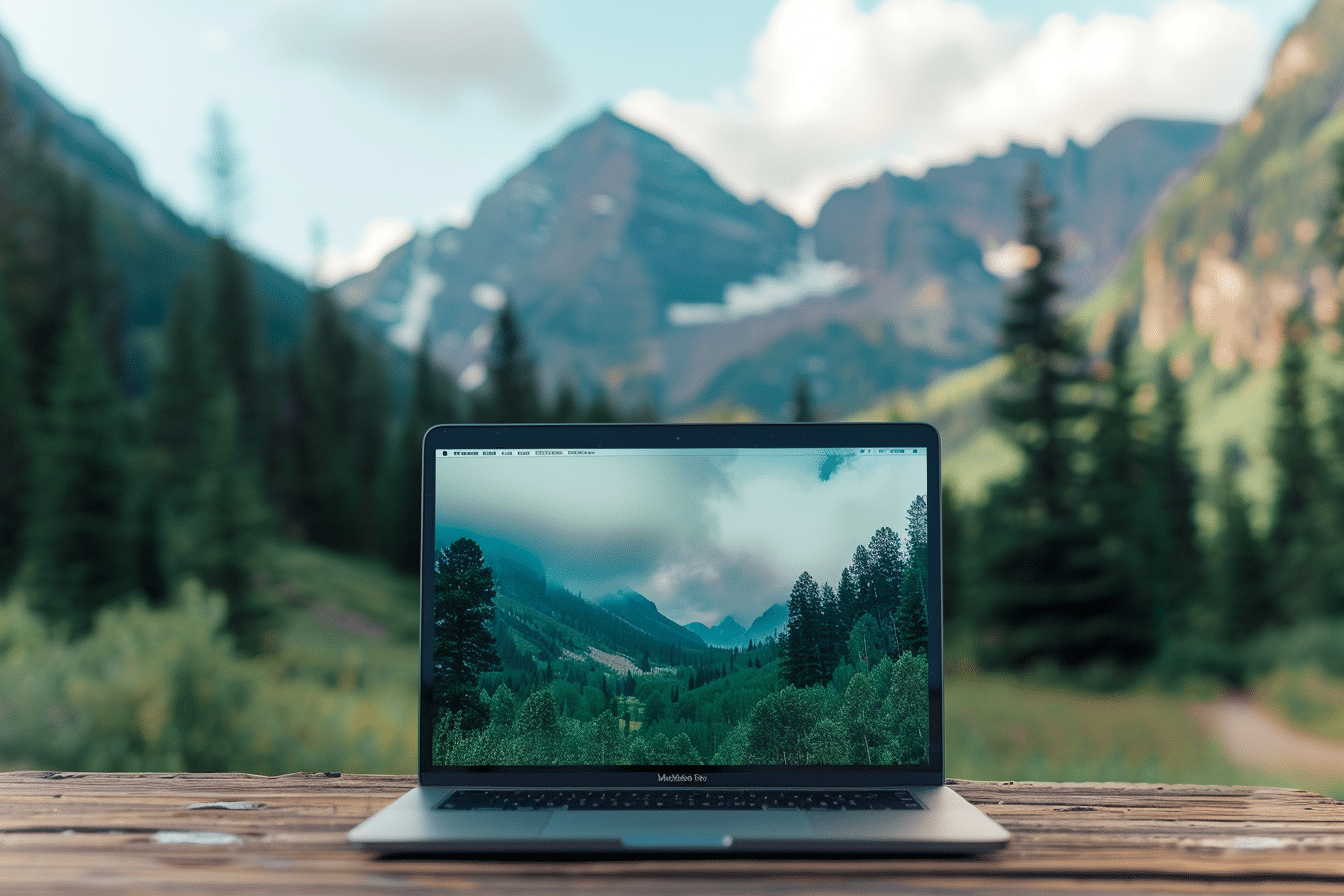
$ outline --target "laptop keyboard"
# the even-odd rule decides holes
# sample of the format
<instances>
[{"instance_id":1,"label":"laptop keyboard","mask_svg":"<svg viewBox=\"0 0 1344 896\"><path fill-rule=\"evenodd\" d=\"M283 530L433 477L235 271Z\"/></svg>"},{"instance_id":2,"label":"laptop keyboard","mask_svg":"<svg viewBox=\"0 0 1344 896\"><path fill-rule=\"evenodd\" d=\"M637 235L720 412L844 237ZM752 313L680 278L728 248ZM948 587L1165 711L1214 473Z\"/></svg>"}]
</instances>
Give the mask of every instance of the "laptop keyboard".
<instances>
[{"instance_id":1,"label":"laptop keyboard","mask_svg":"<svg viewBox=\"0 0 1344 896\"><path fill-rule=\"evenodd\" d=\"M676 789L672 790L463 790L452 793L438 805L438 809L547 810L627 810L716 809L752 810L779 809L840 810L902 810L923 808L909 792L900 790L785 791L775 790L750 791Z\"/></svg>"}]
</instances>

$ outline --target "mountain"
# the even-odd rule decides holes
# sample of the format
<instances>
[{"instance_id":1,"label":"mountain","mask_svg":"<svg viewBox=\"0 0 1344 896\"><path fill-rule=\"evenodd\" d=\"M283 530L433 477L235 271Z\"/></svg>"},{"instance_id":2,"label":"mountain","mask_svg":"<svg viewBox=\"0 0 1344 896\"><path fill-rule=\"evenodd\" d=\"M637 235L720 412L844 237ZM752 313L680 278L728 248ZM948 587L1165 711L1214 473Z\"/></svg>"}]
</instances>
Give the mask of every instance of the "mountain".
<instances>
[{"instance_id":1,"label":"mountain","mask_svg":"<svg viewBox=\"0 0 1344 896\"><path fill-rule=\"evenodd\" d=\"M505 293L516 303L550 385L567 378L582 384L609 383L621 395L659 398L669 309L680 303L722 303L724 286L774 271L795 253L799 227L789 218L764 203L742 204L667 142L604 112L548 149L482 201L470 227L420 236L389 255L377 269L339 285L338 292L347 305L385 326L390 337L411 348L419 343L421 325L429 325L436 359L460 373L480 362L491 324Z\"/></svg>"},{"instance_id":2,"label":"mountain","mask_svg":"<svg viewBox=\"0 0 1344 896\"><path fill-rule=\"evenodd\" d=\"M1017 228L1017 186L1028 164L1038 164L1061 199L1061 215L1076 260L1067 271L1082 296L1110 272L1168 181L1203 155L1218 132L1211 124L1141 120L1120 125L1090 149L1070 143L1059 156L1017 146L1001 156L933 170L918 180L887 175L832 196L809 231L764 203L743 204L668 142L605 112L563 137L484 199L470 226L417 235L371 271L336 286L343 303L403 347L414 348L427 328L437 360L470 388L482 382L494 316L506 295L514 301L548 390L566 379L581 386L604 385L622 405L651 401L666 414L737 413L769 418L785 414L798 377L807 376L817 401L831 414L852 412L894 388L912 389L989 357L994 352L1003 284L988 268L1006 263Z\"/></svg>"},{"instance_id":3,"label":"mountain","mask_svg":"<svg viewBox=\"0 0 1344 896\"><path fill-rule=\"evenodd\" d=\"M0 39L0 180L7 185L0 214L11 216L7 203L32 187L34 158L92 186L96 201L97 239L117 322L122 328L122 369L137 392L147 388L157 361L158 330L184 276L203 284L209 265L210 234L183 219L146 189L131 158L90 119L71 112L24 71L10 42ZM296 344L304 331L309 295L304 284L255 257L249 261L262 329L273 347L284 348Z\"/></svg>"},{"instance_id":4,"label":"mountain","mask_svg":"<svg viewBox=\"0 0 1344 896\"><path fill-rule=\"evenodd\" d=\"M706 646L701 638L666 617L659 612L655 604L636 592L628 589L622 589L601 599L597 604L603 609L624 620L647 635L662 642L690 648L702 648Z\"/></svg>"},{"instance_id":5,"label":"mountain","mask_svg":"<svg viewBox=\"0 0 1344 896\"><path fill-rule=\"evenodd\" d=\"M783 604L775 604L759 616L749 628L745 628L731 616L727 616L712 628L696 622L686 625L685 629L700 637L707 645L725 648L744 648L750 643L760 644L768 638L777 636L787 623L787 607Z\"/></svg>"},{"instance_id":6,"label":"mountain","mask_svg":"<svg viewBox=\"0 0 1344 896\"><path fill-rule=\"evenodd\" d=\"M777 636L786 625L788 613L786 605L782 604L774 604L756 619L748 629L746 633L748 640L759 644L765 639Z\"/></svg>"},{"instance_id":7,"label":"mountain","mask_svg":"<svg viewBox=\"0 0 1344 896\"><path fill-rule=\"evenodd\" d=\"M729 648L740 646L746 644L746 629L731 616L727 616L712 628L698 622L690 623L683 627L688 631L698 636L707 644L711 646Z\"/></svg>"},{"instance_id":8,"label":"mountain","mask_svg":"<svg viewBox=\"0 0 1344 896\"><path fill-rule=\"evenodd\" d=\"M1280 44L1261 93L1241 120L1225 128L1210 156L1164 196L1122 260L1116 275L1075 313L1094 353L1100 355L1117 323L1136 327L1138 374L1142 377L1164 362L1185 381L1190 421L1189 437L1202 473L1212 478L1226 443L1236 441L1246 449L1249 465L1241 480L1250 495L1267 506L1274 476L1267 449L1286 314L1305 307L1319 336L1310 345L1314 375L1328 379L1343 374L1337 323L1344 286L1319 241L1322 220L1337 179L1333 154L1344 138L1344 1L1320 0ZM982 394L1004 368L996 361L947 379L901 410L940 423L949 452L946 470L964 492L976 492L984 482L1010 471L1001 458L1016 456L985 421ZM871 412L883 415L897 405L888 404Z\"/></svg>"}]
</instances>

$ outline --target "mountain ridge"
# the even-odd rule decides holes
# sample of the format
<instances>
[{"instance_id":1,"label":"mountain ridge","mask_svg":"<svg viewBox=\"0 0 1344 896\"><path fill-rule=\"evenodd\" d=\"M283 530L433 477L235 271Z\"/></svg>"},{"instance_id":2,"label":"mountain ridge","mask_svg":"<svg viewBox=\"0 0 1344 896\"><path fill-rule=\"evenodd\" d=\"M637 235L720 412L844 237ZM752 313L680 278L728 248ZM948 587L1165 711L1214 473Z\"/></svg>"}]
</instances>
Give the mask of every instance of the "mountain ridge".
<instances>
[{"instance_id":1,"label":"mountain ridge","mask_svg":"<svg viewBox=\"0 0 1344 896\"><path fill-rule=\"evenodd\" d=\"M414 348L427 327L436 361L471 389L481 382L495 314L507 295L513 300L541 369L544 390L566 382L608 390L620 404L650 403L669 415L704 414L716 406L770 419L785 413L797 378L806 377L830 415L854 412L891 388L914 388L990 356L995 348L1002 281L985 268L985 257L1015 236L1016 177L1033 160L1060 184L1077 238L1091 253L1084 272L1094 280L1113 262L1173 172L1191 164L1218 133L1216 125L1143 119L1121 124L1091 148L1069 144L1060 156L1014 146L1002 156L933 170L918 181L889 175L834 194L808 229L762 202L743 204L668 142L605 111L561 137L484 199L470 226L417 235L372 270L335 287L345 306L406 348ZM1090 213L1119 191L1124 199L1110 218ZM940 210L930 197L958 197L956 208Z\"/></svg>"}]
</instances>

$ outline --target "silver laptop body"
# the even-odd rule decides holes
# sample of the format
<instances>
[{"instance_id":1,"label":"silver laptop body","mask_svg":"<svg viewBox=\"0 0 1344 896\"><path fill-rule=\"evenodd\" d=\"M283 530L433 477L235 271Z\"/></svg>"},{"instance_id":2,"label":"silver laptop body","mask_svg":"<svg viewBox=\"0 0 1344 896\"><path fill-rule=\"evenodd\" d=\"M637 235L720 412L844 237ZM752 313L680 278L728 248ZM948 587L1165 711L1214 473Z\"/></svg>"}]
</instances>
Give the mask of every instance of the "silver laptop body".
<instances>
[{"instance_id":1,"label":"silver laptop body","mask_svg":"<svg viewBox=\"0 0 1344 896\"><path fill-rule=\"evenodd\" d=\"M431 428L423 441L419 786L349 832L351 844L384 853L976 853L1004 846L1008 833L944 785L939 441L932 426L906 423L448 426Z\"/></svg>"}]
</instances>

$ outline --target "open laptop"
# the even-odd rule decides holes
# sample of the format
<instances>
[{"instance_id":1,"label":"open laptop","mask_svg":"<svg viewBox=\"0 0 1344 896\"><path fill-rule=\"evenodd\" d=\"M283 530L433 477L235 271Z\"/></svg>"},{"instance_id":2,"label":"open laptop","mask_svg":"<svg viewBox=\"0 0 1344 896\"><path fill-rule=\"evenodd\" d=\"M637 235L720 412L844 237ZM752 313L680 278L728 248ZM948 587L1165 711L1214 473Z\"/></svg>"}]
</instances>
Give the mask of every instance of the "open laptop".
<instances>
[{"instance_id":1,"label":"open laptop","mask_svg":"<svg viewBox=\"0 0 1344 896\"><path fill-rule=\"evenodd\" d=\"M350 832L353 845L383 852L974 853L1003 846L1008 833L944 785L939 440L932 426L906 423L449 426L431 428L423 442L419 786Z\"/></svg>"}]
</instances>

